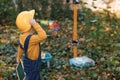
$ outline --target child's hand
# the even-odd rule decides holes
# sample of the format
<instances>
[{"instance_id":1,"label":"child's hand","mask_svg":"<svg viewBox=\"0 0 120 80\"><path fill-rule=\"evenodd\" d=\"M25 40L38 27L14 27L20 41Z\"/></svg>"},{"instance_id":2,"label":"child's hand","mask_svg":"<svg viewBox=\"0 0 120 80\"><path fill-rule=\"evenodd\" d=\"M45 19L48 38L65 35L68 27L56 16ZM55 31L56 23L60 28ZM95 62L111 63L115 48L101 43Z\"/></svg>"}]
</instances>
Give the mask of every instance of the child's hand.
<instances>
[{"instance_id":1,"label":"child's hand","mask_svg":"<svg viewBox=\"0 0 120 80\"><path fill-rule=\"evenodd\" d=\"M37 23L35 20L36 19L30 19L30 24L33 25Z\"/></svg>"},{"instance_id":2,"label":"child's hand","mask_svg":"<svg viewBox=\"0 0 120 80\"><path fill-rule=\"evenodd\" d=\"M17 59L17 63L21 62L19 61L21 60Z\"/></svg>"}]
</instances>

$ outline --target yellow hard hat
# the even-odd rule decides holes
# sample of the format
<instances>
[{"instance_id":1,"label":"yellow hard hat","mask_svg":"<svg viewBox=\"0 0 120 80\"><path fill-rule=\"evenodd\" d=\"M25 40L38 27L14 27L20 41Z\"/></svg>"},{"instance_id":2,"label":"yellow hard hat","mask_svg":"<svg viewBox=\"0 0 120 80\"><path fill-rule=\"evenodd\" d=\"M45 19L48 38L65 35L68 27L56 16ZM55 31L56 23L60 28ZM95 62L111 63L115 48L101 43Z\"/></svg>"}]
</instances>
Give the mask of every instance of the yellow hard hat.
<instances>
[{"instance_id":1,"label":"yellow hard hat","mask_svg":"<svg viewBox=\"0 0 120 80\"><path fill-rule=\"evenodd\" d=\"M28 11L23 11L20 13L18 15L16 19L16 24L18 28L21 32L25 32L30 30L31 26L29 22L30 22L30 18L31 20L34 16L35 12L35 10L32 10Z\"/></svg>"}]
</instances>

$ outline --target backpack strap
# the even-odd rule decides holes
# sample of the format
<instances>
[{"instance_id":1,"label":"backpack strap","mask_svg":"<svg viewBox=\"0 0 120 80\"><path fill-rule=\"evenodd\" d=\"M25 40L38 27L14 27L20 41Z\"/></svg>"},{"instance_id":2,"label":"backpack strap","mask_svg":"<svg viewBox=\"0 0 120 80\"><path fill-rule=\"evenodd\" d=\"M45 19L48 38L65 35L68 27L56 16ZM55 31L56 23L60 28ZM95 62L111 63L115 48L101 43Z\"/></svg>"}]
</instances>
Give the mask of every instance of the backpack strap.
<instances>
[{"instance_id":1,"label":"backpack strap","mask_svg":"<svg viewBox=\"0 0 120 80\"><path fill-rule=\"evenodd\" d=\"M26 39L25 38L24 47L24 51L27 57L27 51L29 43L29 41L32 35L28 35Z\"/></svg>"}]
</instances>

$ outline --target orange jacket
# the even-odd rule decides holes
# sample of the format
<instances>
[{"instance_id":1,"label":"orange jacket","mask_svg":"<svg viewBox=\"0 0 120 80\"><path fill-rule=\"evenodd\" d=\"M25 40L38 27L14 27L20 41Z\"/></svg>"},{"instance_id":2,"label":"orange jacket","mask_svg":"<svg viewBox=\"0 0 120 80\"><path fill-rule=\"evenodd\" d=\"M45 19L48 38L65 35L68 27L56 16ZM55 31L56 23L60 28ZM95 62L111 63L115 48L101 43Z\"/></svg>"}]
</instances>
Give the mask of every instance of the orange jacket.
<instances>
[{"instance_id":1,"label":"orange jacket","mask_svg":"<svg viewBox=\"0 0 120 80\"><path fill-rule=\"evenodd\" d=\"M28 56L28 58L33 59L31 60L36 60L38 57L40 49L39 47L39 43L43 40L47 38L46 32L44 31L38 23L37 23L33 25L35 30L37 31L37 34L32 35L30 39L27 52ZM23 48L24 46L24 42L26 38L29 34L30 33L23 33L25 34L20 34L20 42L22 46ZM20 48L20 46L18 46L18 51L17 60L20 61L20 59L21 59L24 52L23 49Z\"/></svg>"}]
</instances>

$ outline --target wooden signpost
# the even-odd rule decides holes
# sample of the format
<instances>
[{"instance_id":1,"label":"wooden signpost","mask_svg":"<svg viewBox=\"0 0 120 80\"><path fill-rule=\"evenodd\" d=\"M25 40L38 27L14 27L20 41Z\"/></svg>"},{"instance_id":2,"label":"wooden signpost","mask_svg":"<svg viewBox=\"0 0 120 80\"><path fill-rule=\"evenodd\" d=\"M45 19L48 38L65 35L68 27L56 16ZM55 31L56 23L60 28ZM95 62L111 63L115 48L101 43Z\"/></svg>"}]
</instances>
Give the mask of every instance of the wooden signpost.
<instances>
[{"instance_id":1,"label":"wooden signpost","mask_svg":"<svg viewBox=\"0 0 120 80\"><path fill-rule=\"evenodd\" d=\"M72 41L73 45L73 57L77 57L77 43L78 45L77 38L77 8L78 0L73 0L74 12L74 14L73 18L74 16L74 21L73 34L73 43Z\"/></svg>"}]
</instances>

